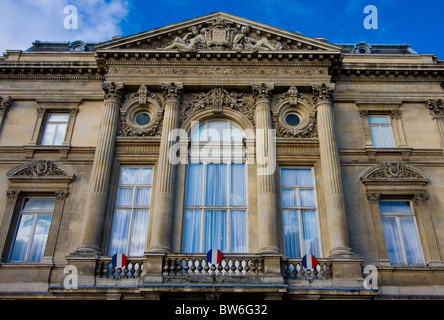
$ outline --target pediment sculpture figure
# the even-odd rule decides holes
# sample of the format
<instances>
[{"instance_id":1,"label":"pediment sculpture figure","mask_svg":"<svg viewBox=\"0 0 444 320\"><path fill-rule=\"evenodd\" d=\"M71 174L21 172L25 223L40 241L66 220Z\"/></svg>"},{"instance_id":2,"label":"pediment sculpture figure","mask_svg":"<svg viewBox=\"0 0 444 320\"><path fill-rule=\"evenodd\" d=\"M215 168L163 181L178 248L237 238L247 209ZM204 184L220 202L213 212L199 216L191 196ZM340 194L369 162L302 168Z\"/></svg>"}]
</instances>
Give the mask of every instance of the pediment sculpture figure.
<instances>
[{"instance_id":1,"label":"pediment sculpture figure","mask_svg":"<svg viewBox=\"0 0 444 320\"><path fill-rule=\"evenodd\" d=\"M243 50L255 52L265 50L278 50L283 49L283 45L279 42L276 43L276 45L271 44L266 38L263 38L258 40L248 36L249 30L249 26L242 26L240 33L236 34L233 40L233 49L239 52L243 51Z\"/></svg>"},{"instance_id":2,"label":"pediment sculpture figure","mask_svg":"<svg viewBox=\"0 0 444 320\"><path fill-rule=\"evenodd\" d=\"M173 49L177 49L183 51L195 51L199 49L206 48L206 40L204 34L204 30L199 31L198 26L194 26L190 28L191 32L187 33L183 38L178 37L174 40L172 44L164 48L168 50Z\"/></svg>"}]
</instances>

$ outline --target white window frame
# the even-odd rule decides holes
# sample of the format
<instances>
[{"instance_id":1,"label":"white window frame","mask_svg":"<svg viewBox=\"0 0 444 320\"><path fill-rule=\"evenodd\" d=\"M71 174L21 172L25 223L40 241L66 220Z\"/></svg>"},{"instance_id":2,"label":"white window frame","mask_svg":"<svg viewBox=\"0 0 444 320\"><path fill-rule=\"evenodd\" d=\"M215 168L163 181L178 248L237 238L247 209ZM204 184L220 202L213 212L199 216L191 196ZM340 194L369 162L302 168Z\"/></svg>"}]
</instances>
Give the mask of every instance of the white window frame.
<instances>
[{"instance_id":1,"label":"white window frame","mask_svg":"<svg viewBox=\"0 0 444 320\"><path fill-rule=\"evenodd\" d=\"M371 138L372 138L372 142L375 147L377 147L374 140L372 133L372 127L378 128L380 142L382 143L382 146L378 146L378 148L395 148L396 146L391 118L389 115L380 114L382 115L380 115L374 114L368 116L369 125ZM384 140L382 132L382 127L388 127L390 130L391 138L393 143L394 144L390 146L386 146L387 142L387 141ZM382 117L387 118L388 122L388 124L384 123L370 123L370 118L372 118L373 117Z\"/></svg>"},{"instance_id":2,"label":"white window frame","mask_svg":"<svg viewBox=\"0 0 444 320\"><path fill-rule=\"evenodd\" d=\"M320 226L318 205L317 198L317 193L315 176L313 167L295 166L283 166L279 168L280 180L280 191L282 197L282 189L296 189L296 206L284 206L281 199L281 205L282 223L284 223L284 219L283 215L285 210L292 210L296 211L298 216L299 240L299 245L300 253L301 257L297 257L287 256L285 250L284 250L284 255L289 258L300 258L304 257L305 253L304 239L302 219L302 211L305 210L315 211L318 235L318 240L319 256L322 256L322 247ZM282 169L310 169L313 183L313 185L284 185L282 182ZM302 206L301 204L300 189L312 189L314 193L314 207ZM284 249L285 249L285 240L284 238ZM284 232L284 229L281 231Z\"/></svg>"},{"instance_id":3,"label":"white window frame","mask_svg":"<svg viewBox=\"0 0 444 320\"><path fill-rule=\"evenodd\" d=\"M37 225L38 217L41 215L51 215L51 223L52 223L56 199L49 197L37 197L28 196L21 199L20 209L17 220L12 243L10 249L8 257L8 261L15 262L26 262L30 261L29 257L32 245L34 241L35 233ZM19 231L21 221L23 216L33 216L33 221L28 242L26 246L26 251L23 260L11 260L16 241L16 238ZM40 199L44 198L49 199L54 199L54 204L52 210L28 210L24 209L26 199L32 199ZM51 226L49 227L46 239L45 245L43 249L42 257L43 259L50 232ZM37 261L32 260L33 263Z\"/></svg>"},{"instance_id":4,"label":"white window frame","mask_svg":"<svg viewBox=\"0 0 444 320\"><path fill-rule=\"evenodd\" d=\"M63 112L49 112L47 115L40 142L40 145L45 146L58 146L63 144L66 138L70 120L70 116L69 113ZM45 138L45 135L47 131L48 127L48 125L55 125L55 130L54 134L50 137L50 143L43 143ZM61 142L56 144L55 140L57 136L57 130L61 124L65 126L63 138ZM51 121L50 119L51 115L62 115L66 116L66 120L64 121Z\"/></svg>"},{"instance_id":5,"label":"white window frame","mask_svg":"<svg viewBox=\"0 0 444 320\"><path fill-rule=\"evenodd\" d=\"M397 229L397 233L398 239L401 245L401 251L404 265L417 265L419 264L409 264L405 247L404 239L402 233L402 227L400 221L400 217L409 217L413 218L415 227L415 232L419 243L421 262L419 265L423 265L424 263L424 255L419 233L418 226L414 209L410 200L395 200L383 199L378 202L385 201L393 201L408 202L410 207L411 212L381 212L380 210L381 217L388 217L395 218ZM385 241L385 242L387 246L387 242Z\"/></svg>"},{"instance_id":6,"label":"white window frame","mask_svg":"<svg viewBox=\"0 0 444 320\"><path fill-rule=\"evenodd\" d=\"M112 242L114 222L115 222L114 217L116 210L130 210L130 220L128 224L128 236L126 242L125 252L129 255L131 244L132 234L134 226L133 227L134 211L137 210L148 210L147 225L147 229L149 226L149 222L151 214L151 203L144 206L138 206L135 204L137 193L138 188L151 188L151 197L150 202L151 202L153 195L153 190L154 168L151 166L126 165L122 165L119 169L119 173L118 180L122 170L122 168L143 168L152 170L152 177L151 184L126 184L120 185L117 181L117 185L115 194L112 223L111 224L110 239L108 247L108 253L111 254L111 249ZM117 205L117 196L120 188L133 188L132 194L131 205ZM146 245L146 238L145 240L145 247ZM147 233L148 235L148 228Z\"/></svg>"}]
</instances>

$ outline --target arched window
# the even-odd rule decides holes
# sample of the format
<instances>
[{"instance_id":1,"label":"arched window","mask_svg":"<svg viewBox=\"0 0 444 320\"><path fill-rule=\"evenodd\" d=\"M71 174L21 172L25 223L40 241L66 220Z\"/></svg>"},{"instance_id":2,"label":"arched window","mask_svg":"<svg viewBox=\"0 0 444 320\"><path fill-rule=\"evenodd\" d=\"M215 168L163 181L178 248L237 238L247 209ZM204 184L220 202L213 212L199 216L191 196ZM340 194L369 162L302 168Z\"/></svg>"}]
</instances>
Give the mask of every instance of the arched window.
<instances>
[{"instance_id":1,"label":"arched window","mask_svg":"<svg viewBox=\"0 0 444 320\"><path fill-rule=\"evenodd\" d=\"M192 140L186 178L182 240L182 252L189 253L207 252L215 247L223 252L242 253L247 251L247 175L243 150L243 130L232 121L215 119L192 125L190 136ZM192 150L197 142L198 146Z\"/></svg>"}]
</instances>

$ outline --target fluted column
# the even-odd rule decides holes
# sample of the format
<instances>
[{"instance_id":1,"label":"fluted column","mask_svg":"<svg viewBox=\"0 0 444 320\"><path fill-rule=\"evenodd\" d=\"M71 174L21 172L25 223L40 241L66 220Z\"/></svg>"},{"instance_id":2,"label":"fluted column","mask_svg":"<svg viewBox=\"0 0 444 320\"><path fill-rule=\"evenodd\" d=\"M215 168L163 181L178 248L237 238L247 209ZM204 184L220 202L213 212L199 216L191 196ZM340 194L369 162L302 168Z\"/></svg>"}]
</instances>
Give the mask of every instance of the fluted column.
<instances>
[{"instance_id":1,"label":"fluted column","mask_svg":"<svg viewBox=\"0 0 444 320\"><path fill-rule=\"evenodd\" d=\"M266 253L279 253L278 240L277 215L276 200L276 192L275 171L276 167L275 150L275 141L272 129L271 108L271 93L274 88L274 84L253 84L252 87L256 100L255 106L256 122L256 148L257 170L257 185L259 240L259 252Z\"/></svg>"},{"instance_id":2,"label":"fluted column","mask_svg":"<svg viewBox=\"0 0 444 320\"><path fill-rule=\"evenodd\" d=\"M152 226L151 245L148 252L155 253L160 253L171 252L171 233L174 204L174 192L175 170L176 165L171 162L169 158L169 153L173 151L172 145L176 143L174 135L170 136L174 129L178 128L179 114L179 110L183 87L183 83L162 83L161 85L164 92L165 103L161 142L160 144L159 157L157 165L157 175L155 187L155 198L154 209L152 215Z\"/></svg>"},{"instance_id":3,"label":"fluted column","mask_svg":"<svg viewBox=\"0 0 444 320\"><path fill-rule=\"evenodd\" d=\"M85 217L82 230L81 239L82 242L77 251L78 253L93 254L101 253L100 243L106 204L108 195L109 183L118 124L119 108L123 100L123 95L125 87L124 83L104 82L102 85L105 95L104 106L104 112L102 116L90 181L90 187L87 200Z\"/></svg>"},{"instance_id":4,"label":"fluted column","mask_svg":"<svg viewBox=\"0 0 444 320\"><path fill-rule=\"evenodd\" d=\"M347 255L353 254L349 244L349 233L343 191L339 153L336 141L334 129L334 119L331 100L334 87L323 85L313 85L313 99L316 105L317 113L317 120L323 181L323 186L325 194L327 215L330 239L330 256Z\"/></svg>"},{"instance_id":5,"label":"fluted column","mask_svg":"<svg viewBox=\"0 0 444 320\"><path fill-rule=\"evenodd\" d=\"M1 131L5 119L10 107L12 103L12 98L9 96L5 98L1 97L0 98L0 131Z\"/></svg>"}]
</instances>

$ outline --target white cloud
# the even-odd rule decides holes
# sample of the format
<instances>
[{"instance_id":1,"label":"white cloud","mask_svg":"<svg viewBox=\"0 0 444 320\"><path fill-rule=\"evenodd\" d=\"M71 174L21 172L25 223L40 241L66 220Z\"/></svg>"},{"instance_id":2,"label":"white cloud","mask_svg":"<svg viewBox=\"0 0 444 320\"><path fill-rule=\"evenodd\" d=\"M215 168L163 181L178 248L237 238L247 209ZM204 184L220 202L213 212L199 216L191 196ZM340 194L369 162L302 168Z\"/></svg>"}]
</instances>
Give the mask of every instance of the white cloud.
<instances>
[{"instance_id":1,"label":"white cloud","mask_svg":"<svg viewBox=\"0 0 444 320\"><path fill-rule=\"evenodd\" d=\"M129 10L128 0L2 0L2 17L0 20L0 54L8 50L25 50L29 48L34 40L64 42L78 40L82 40L88 42L98 42L110 40L113 36L120 35L122 31L120 25L123 20L127 17ZM64 8L68 5L73 5L77 8L78 14L78 29L65 29L64 24L64 20L69 15L64 13Z\"/></svg>"}]
</instances>

